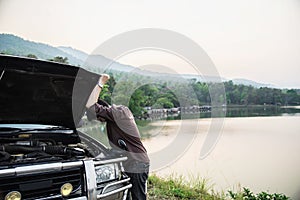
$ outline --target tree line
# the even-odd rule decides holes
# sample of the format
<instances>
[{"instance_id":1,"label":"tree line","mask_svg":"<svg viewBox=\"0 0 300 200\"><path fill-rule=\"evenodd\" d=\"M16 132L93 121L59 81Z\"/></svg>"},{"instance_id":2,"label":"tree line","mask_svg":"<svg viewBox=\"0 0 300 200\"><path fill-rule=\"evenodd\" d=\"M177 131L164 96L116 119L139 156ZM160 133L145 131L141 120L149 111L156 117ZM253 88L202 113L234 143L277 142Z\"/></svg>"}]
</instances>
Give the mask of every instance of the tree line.
<instances>
[{"instance_id":1,"label":"tree line","mask_svg":"<svg viewBox=\"0 0 300 200\"><path fill-rule=\"evenodd\" d=\"M221 99L220 101L227 105L240 105L244 106L253 105L272 105L277 106L300 105L300 89L282 89L263 87L258 88L251 86L235 84L231 81L220 83L206 83L193 80L188 80L188 87L193 88L188 93L187 90L182 83L174 81L152 81L156 83L144 84L149 77L142 76L137 74L111 73L111 78L99 96L108 102L119 102L119 104L129 105L129 107L136 117L137 116L142 115L146 107L157 108L170 108L183 106L181 104L185 99L189 99L190 105L193 104L197 106L211 105L212 98ZM214 93L213 88L221 84L223 84L225 91L225 98L223 93ZM119 86L118 91L122 92L116 92L116 84ZM183 97L178 98L178 94L183 95ZM122 76L122 79L118 79L118 76ZM140 83L135 86L136 81ZM217 97L212 95L219 95Z\"/></svg>"},{"instance_id":2,"label":"tree line","mask_svg":"<svg viewBox=\"0 0 300 200\"><path fill-rule=\"evenodd\" d=\"M238 85L233 84L232 81L229 81L224 83L225 86L227 103L229 104L248 105L280 105L284 106L291 105L300 105L300 98L299 89L281 89L264 87L256 88L252 86Z\"/></svg>"}]
</instances>

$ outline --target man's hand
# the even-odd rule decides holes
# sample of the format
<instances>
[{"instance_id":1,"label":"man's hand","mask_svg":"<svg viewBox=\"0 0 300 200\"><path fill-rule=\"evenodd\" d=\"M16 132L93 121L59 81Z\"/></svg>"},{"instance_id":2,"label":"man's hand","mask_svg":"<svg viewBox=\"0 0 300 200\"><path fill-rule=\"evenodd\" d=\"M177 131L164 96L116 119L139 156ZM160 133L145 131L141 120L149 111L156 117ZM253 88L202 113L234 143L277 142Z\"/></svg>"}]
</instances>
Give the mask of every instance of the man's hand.
<instances>
[{"instance_id":1,"label":"man's hand","mask_svg":"<svg viewBox=\"0 0 300 200\"><path fill-rule=\"evenodd\" d=\"M99 79L99 84L103 85L107 83L107 82L110 78L111 77L107 74L101 74L100 78Z\"/></svg>"}]
</instances>

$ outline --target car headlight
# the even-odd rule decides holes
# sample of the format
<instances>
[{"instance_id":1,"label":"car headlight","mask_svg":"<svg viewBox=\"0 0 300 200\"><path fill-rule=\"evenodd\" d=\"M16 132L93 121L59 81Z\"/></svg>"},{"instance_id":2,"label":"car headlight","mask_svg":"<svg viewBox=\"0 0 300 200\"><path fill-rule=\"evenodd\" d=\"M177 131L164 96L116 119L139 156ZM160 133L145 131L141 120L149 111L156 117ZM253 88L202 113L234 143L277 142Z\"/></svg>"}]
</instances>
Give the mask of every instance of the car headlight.
<instances>
[{"instance_id":1,"label":"car headlight","mask_svg":"<svg viewBox=\"0 0 300 200\"><path fill-rule=\"evenodd\" d=\"M98 166L95 167L96 177L96 182L99 183L105 182L111 180L117 179L119 176L119 169L117 164L115 163L111 164L109 164Z\"/></svg>"}]
</instances>

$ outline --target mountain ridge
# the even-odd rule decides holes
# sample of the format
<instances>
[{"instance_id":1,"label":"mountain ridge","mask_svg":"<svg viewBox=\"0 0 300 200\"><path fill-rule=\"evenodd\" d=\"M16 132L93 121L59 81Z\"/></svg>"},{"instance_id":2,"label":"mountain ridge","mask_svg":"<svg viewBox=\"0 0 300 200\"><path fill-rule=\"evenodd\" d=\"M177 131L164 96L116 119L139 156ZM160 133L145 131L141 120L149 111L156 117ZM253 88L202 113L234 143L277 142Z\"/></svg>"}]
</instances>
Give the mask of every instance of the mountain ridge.
<instances>
[{"instance_id":1,"label":"mountain ridge","mask_svg":"<svg viewBox=\"0 0 300 200\"><path fill-rule=\"evenodd\" d=\"M4 33L0 33L0 52L2 53L20 56L27 56L28 54L32 54L36 55L40 59L46 60L57 56L66 57L68 58L68 62L73 65L79 66L83 65L90 70L92 66L109 66L109 70L114 70L126 72L133 72L141 74L155 76L155 75L162 76L175 76L175 74L161 73L145 71L135 67L129 65L125 65L109 59L101 55L89 55L81 50L75 49L71 47L61 46L55 47L47 44L26 40L18 36L11 34ZM252 85L254 87L269 87L276 88L276 86L269 84L264 83L260 83L247 79L242 78L232 79L234 84ZM181 78L182 77L186 79L195 79L198 81L209 81L218 80L227 81L231 79L220 77L203 77L199 75L187 74L181 74ZM106 69L100 67L96 72L102 72Z\"/></svg>"}]
</instances>

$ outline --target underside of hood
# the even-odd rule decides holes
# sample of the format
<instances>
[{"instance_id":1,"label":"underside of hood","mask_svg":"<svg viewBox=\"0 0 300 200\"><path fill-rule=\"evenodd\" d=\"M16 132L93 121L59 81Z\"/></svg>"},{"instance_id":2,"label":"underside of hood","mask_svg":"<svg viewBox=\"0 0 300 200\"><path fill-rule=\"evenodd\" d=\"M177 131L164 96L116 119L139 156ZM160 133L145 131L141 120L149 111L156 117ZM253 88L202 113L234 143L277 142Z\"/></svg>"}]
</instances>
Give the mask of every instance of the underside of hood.
<instances>
[{"instance_id":1,"label":"underside of hood","mask_svg":"<svg viewBox=\"0 0 300 200\"><path fill-rule=\"evenodd\" d=\"M89 96L99 77L99 75L89 72L81 68L68 65L51 62L32 59L0 55L0 123L5 124L17 123L20 124L42 124L64 126L73 129L78 125L85 110L85 105Z\"/></svg>"}]
</instances>

